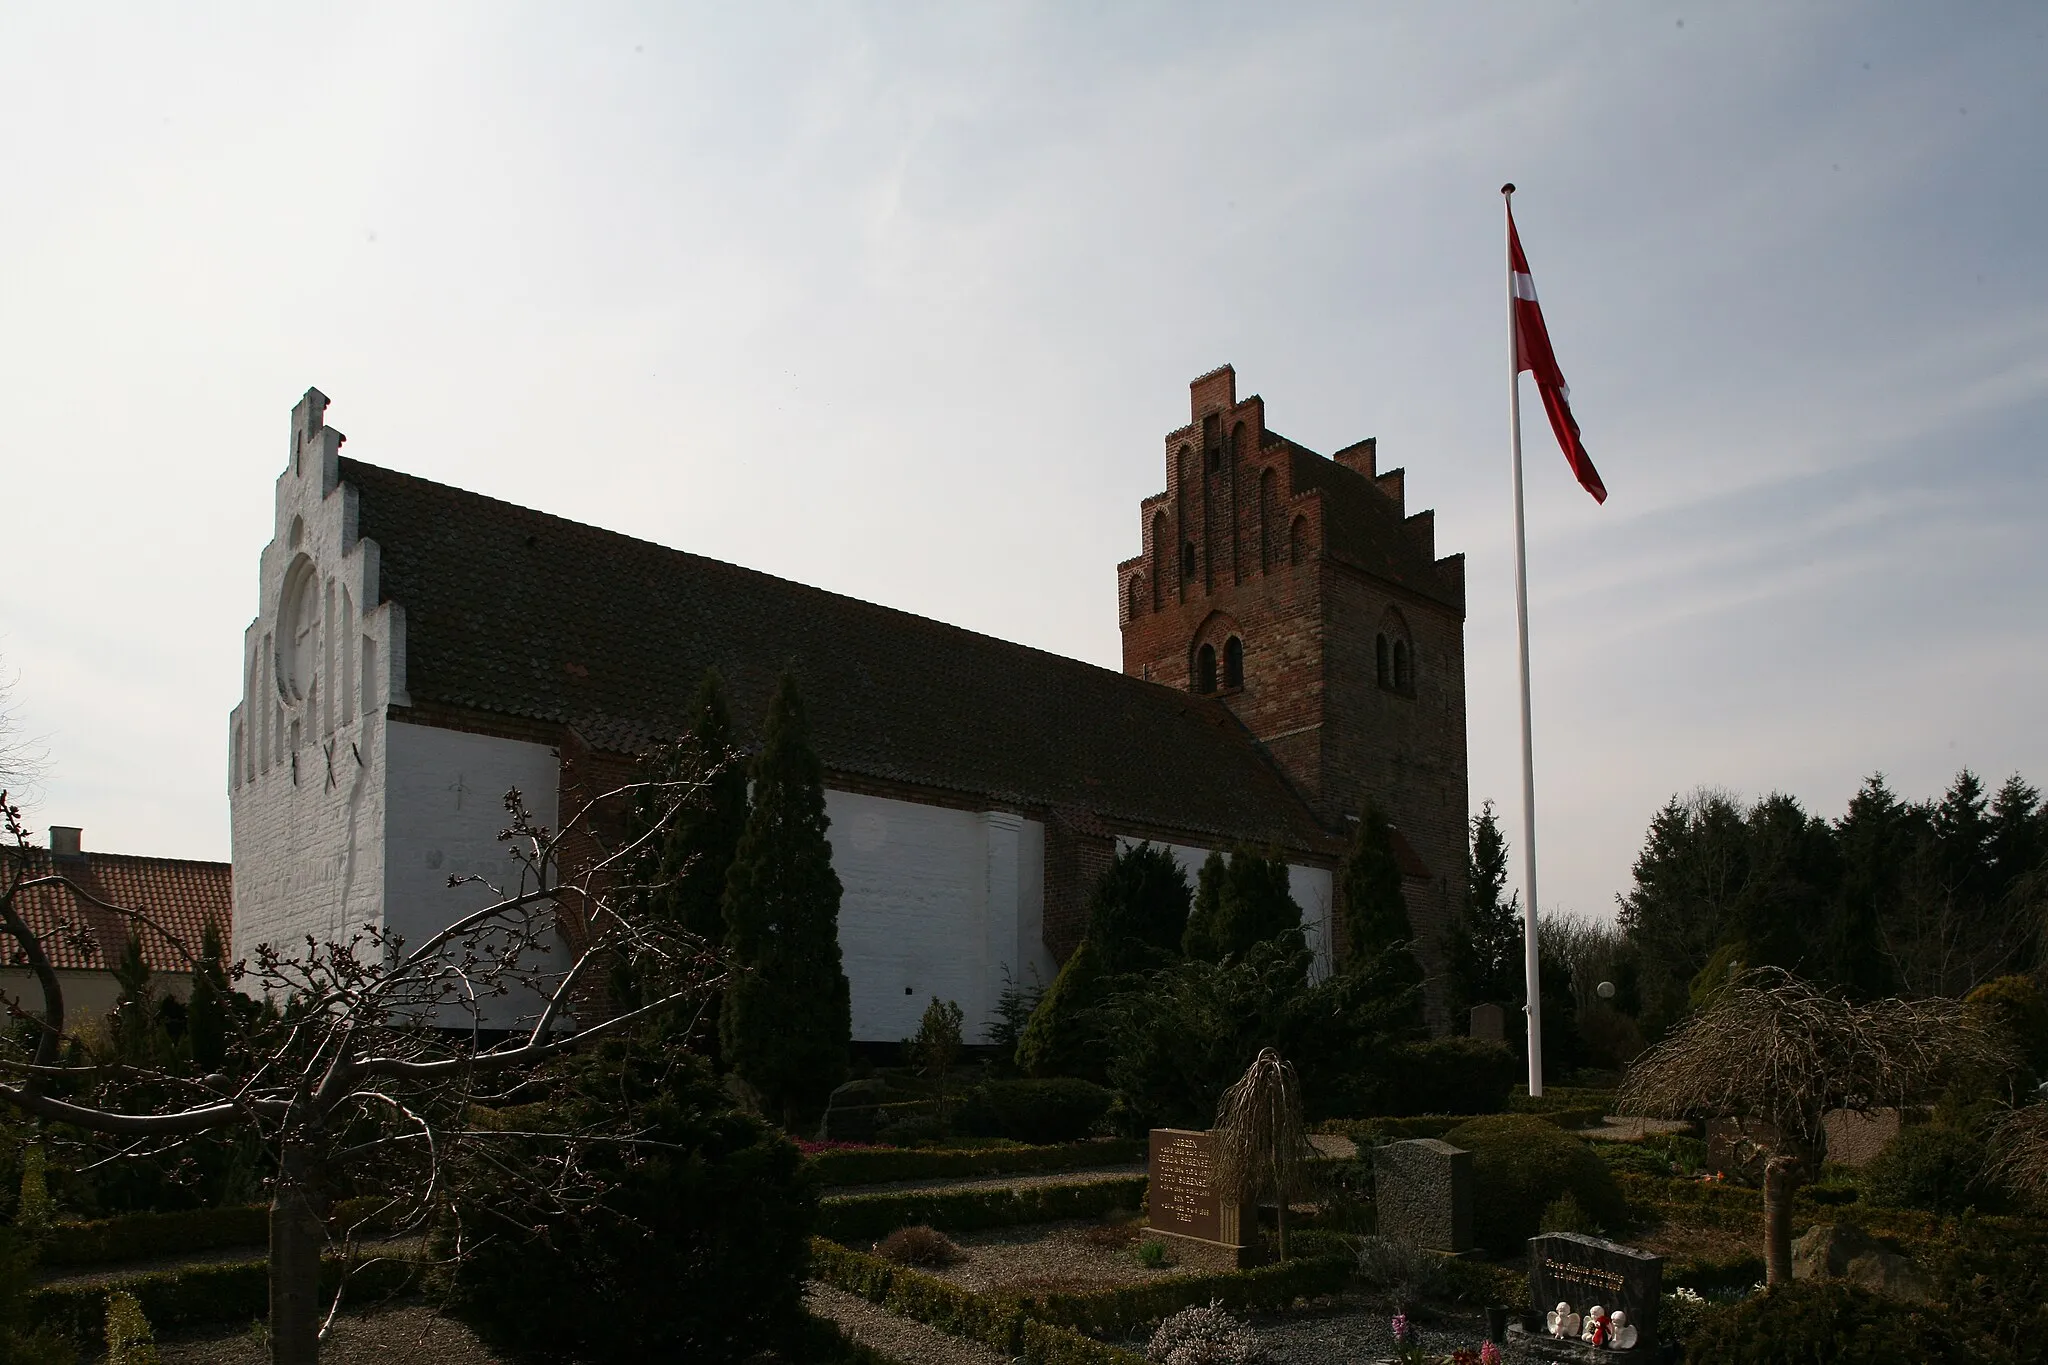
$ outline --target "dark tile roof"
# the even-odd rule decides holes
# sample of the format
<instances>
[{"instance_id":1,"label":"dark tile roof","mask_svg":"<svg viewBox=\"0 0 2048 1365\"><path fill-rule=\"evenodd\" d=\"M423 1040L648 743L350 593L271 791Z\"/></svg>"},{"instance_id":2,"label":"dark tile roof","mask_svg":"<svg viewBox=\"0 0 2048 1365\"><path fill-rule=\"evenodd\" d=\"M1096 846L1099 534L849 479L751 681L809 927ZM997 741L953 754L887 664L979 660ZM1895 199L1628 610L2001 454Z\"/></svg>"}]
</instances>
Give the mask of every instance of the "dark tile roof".
<instances>
[{"instance_id":1,"label":"dark tile roof","mask_svg":"<svg viewBox=\"0 0 2048 1365\"><path fill-rule=\"evenodd\" d=\"M184 974L191 970L187 958L159 934L76 893L73 886L106 903L142 912L197 954L206 921L213 920L227 939L231 920L231 864L88 851L78 857L54 858L47 849L8 850L7 858L25 858L24 878L63 874L71 885L35 887L20 892L15 903L29 928L38 935L54 967L65 969L112 969L123 953L131 925L140 929L144 960L155 972ZM18 944L6 940L9 965L26 965Z\"/></svg>"},{"instance_id":2,"label":"dark tile roof","mask_svg":"<svg viewBox=\"0 0 2048 1365\"><path fill-rule=\"evenodd\" d=\"M1112 822L1307 849L1325 847L1330 837L1241 725L1221 704L1035 649L344 458L339 477L359 492L359 533L380 545L381 596L401 603L406 617L406 686L415 705L436 704L570 726L598 748L629 754L675 732L706 667L717 667L728 685L736 722L750 739L785 664L795 668L823 763L834 772L959 793L994 803L1091 811Z\"/></svg>"},{"instance_id":3,"label":"dark tile roof","mask_svg":"<svg viewBox=\"0 0 2048 1365\"><path fill-rule=\"evenodd\" d=\"M1286 446L1292 461L1292 487L1297 494L1313 487L1321 491L1325 512L1322 522L1327 555L1463 613L1463 591L1436 567L1435 562L1406 527L1395 503L1362 474L1269 430L1262 444Z\"/></svg>"}]
</instances>

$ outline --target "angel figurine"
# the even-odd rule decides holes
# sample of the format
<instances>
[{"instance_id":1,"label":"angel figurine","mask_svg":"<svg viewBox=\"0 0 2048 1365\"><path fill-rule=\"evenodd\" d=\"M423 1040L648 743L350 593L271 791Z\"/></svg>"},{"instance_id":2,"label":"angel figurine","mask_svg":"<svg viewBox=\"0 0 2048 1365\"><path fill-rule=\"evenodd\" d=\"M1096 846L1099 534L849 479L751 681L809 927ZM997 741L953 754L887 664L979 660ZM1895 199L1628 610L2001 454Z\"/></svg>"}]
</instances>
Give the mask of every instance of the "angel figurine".
<instances>
[{"instance_id":1,"label":"angel figurine","mask_svg":"<svg viewBox=\"0 0 2048 1365\"><path fill-rule=\"evenodd\" d=\"M1553 1337L1563 1339L1574 1339L1578 1337L1581 1329L1581 1317L1573 1312L1568 1302L1560 1301L1552 1311L1546 1315L1546 1325L1549 1332Z\"/></svg>"},{"instance_id":2,"label":"angel figurine","mask_svg":"<svg viewBox=\"0 0 2048 1365\"><path fill-rule=\"evenodd\" d=\"M1583 1319L1581 1339L1597 1348L1604 1347L1607 1343L1608 1329L1608 1314L1603 1306L1595 1305L1588 1309Z\"/></svg>"},{"instance_id":3,"label":"angel figurine","mask_svg":"<svg viewBox=\"0 0 2048 1365\"><path fill-rule=\"evenodd\" d=\"M1610 1330L1609 1347L1618 1350L1628 1350L1633 1348L1639 1340L1639 1329L1627 1320L1627 1315L1625 1311L1617 1309L1611 1314L1608 1325Z\"/></svg>"}]
</instances>

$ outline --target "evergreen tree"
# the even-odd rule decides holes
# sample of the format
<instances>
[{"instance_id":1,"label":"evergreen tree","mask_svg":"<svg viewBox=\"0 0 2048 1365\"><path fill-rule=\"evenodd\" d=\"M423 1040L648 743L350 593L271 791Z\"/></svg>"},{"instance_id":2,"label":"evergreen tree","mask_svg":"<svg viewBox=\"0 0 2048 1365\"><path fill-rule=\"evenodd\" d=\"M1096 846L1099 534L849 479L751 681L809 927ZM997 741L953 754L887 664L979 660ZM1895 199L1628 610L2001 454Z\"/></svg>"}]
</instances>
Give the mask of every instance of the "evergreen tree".
<instances>
[{"instance_id":1,"label":"evergreen tree","mask_svg":"<svg viewBox=\"0 0 2048 1365\"><path fill-rule=\"evenodd\" d=\"M1189 917L1191 893L1186 876L1168 849L1142 843L1117 850L1110 867L1090 895L1087 935L1104 954L1112 971L1130 970L1160 956L1180 953Z\"/></svg>"},{"instance_id":2,"label":"evergreen tree","mask_svg":"<svg viewBox=\"0 0 2048 1365\"><path fill-rule=\"evenodd\" d=\"M1223 954L1218 933L1223 888L1227 873L1227 861L1221 852L1211 850L1199 872L1193 903L1183 937L1183 951L1186 956L1212 962L1219 960Z\"/></svg>"},{"instance_id":3,"label":"evergreen tree","mask_svg":"<svg viewBox=\"0 0 2048 1365\"><path fill-rule=\"evenodd\" d=\"M1904 849L1902 837L1907 820L1906 809L1889 789L1882 773L1874 773L1865 781L1834 828L1841 866L1835 916L1826 943L1829 982L1861 1002L1883 998L1895 993L1899 981L1884 947L1884 929L1896 910Z\"/></svg>"},{"instance_id":4,"label":"evergreen tree","mask_svg":"<svg viewBox=\"0 0 2048 1365\"><path fill-rule=\"evenodd\" d=\"M1419 982L1423 974L1412 953L1413 934L1401 886L1401 874L1394 844L1394 828L1377 805L1367 803L1341 874L1348 959L1372 958L1401 947L1409 962L1397 965L1403 976Z\"/></svg>"},{"instance_id":5,"label":"evergreen tree","mask_svg":"<svg viewBox=\"0 0 2048 1365\"><path fill-rule=\"evenodd\" d=\"M1084 939L1069 956L1051 986L1039 1000L1023 1030L1016 1052L1017 1066L1031 1077L1074 1076L1092 1080L1102 1080L1104 1067L1097 1010L1105 998L1110 977L1104 958L1091 939Z\"/></svg>"},{"instance_id":6,"label":"evergreen tree","mask_svg":"<svg viewBox=\"0 0 2048 1365\"><path fill-rule=\"evenodd\" d=\"M1522 977L1524 923L1518 893L1506 893L1509 851L1490 800L1471 820L1466 869L1466 896L1445 944L1454 1006L1462 1012L1479 1003L1509 1003L1520 999L1524 989Z\"/></svg>"},{"instance_id":7,"label":"evergreen tree","mask_svg":"<svg viewBox=\"0 0 2048 1365\"><path fill-rule=\"evenodd\" d=\"M2038 791L2015 773L2003 784L1991 802L1988 847L1993 898L2008 903L2016 892L2024 895L2048 859L2048 824Z\"/></svg>"},{"instance_id":8,"label":"evergreen tree","mask_svg":"<svg viewBox=\"0 0 2048 1365\"><path fill-rule=\"evenodd\" d=\"M1301 937L1301 910L1291 895L1287 862L1277 851L1265 855L1242 846L1232 852L1224 877L1218 904L1216 941L1225 954L1240 955L1254 944L1285 938L1292 945L1298 945Z\"/></svg>"},{"instance_id":9,"label":"evergreen tree","mask_svg":"<svg viewBox=\"0 0 2048 1365\"><path fill-rule=\"evenodd\" d=\"M845 1075L850 1037L850 995L837 934L841 885L832 867L820 762L810 743L805 715L794 677L785 673L769 710L761 751L752 765L753 803L728 876L723 903L725 938L736 971L721 1004L720 1035L724 1058L792 1128L800 1115L817 1112Z\"/></svg>"},{"instance_id":10,"label":"evergreen tree","mask_svg":"<svg viewBox=\"0 0 2048 1365\"><path fill-rule=\"evenodd\" d=\"M209 918L203 927L202 939L186 1013L186 1031L192 1063L202 1075L218 1069L226 1054L227 1036L227 995L226 953L218 924Z\"/></svg>"},{"instance_id":11,"label":"evergreen tree","mask_svg":"<svg viewBox=\"0 0 2048 1365\"><path fill-rule=\"evenodd\" d=\"M1747 815L1748 843L1747 871L1733 904L1723 940L1740 944L1747 966L1777 966L1804 976L1814 977L1821 968L1821 947L1838 898L1841 870L1834 834L1824 821L1808 815L1793 797L1775 793L1758 802Z\"/></svg>"}]
</instances>

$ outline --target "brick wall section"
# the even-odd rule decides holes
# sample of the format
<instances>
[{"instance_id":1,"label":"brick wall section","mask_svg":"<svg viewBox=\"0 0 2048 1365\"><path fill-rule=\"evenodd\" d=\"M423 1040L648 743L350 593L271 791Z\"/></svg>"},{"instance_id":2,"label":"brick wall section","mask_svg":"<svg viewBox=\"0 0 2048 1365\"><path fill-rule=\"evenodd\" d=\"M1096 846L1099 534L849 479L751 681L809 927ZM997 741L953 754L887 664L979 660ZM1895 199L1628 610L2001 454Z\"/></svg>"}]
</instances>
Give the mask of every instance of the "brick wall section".
<instances>
[{"instance_id":1,"label":"brick wall section","mask_svg":"<svg viewBox=\"0 0 2048 1365\"><path fill-rule=\"evenodd\" d=\"M1435 559L1433 514L1405 515L1403 470L1378 471L1376 442L1360 441L1327 460L1266 429L1263 400L1236 398L1234 373L1227 366L1191 384L1191 422L1165 437L1167 489L1141 504L1142 552L1118 566L1125 673L1193 691L1197 649L1237 633L1244 647L1244 683L1219 693L1329 828L1345 834L1369 797L1387 811L1429 875L1407 879L1407 900L1426 968L1436 975L1449 916L1462 895L1468 799L1464 694L1462 557ZM1387 627L1413 644L1413 686L1400 692L1380 686L1376 638ZM1431 990L1431 1016L1441 1016L1440 993ZM1048 883L1048 939L1054 922Z\"/></svg>"},{"instance_id":2,"label":"brick wall section","mask_svg":"<svg viewBox=\"0 0 2048 1365\"><path fill-rule=\"evenodd\" d=\"M572 953L580 953L589 940L589 918L597 901L608 894L613 880L595 869L621 845L628 805L623 798L599 799L636 779L637 761L632 757L595 749L572 727L564 727L559 747L560 771L558 809L564 824L559 847L558 884L566 888L587 888L589 895L566 894L558 906L558 921ZM612 1016L609 964L593 964L601 968L587 973L575 993L574 1006L579 1019L591 1023Z\"/></svg>"},{"instance_id":3,"label":"brick wall section","mask_svg":"<svg viewBox=\"0 0 2048 1365\"><path fill-rule=\"evenodd\" d=\"M1088 897L1110 866L1115 852L1115 836L1083 811L1055 810L1045 824L1045 865L1042 930L1043 941L1055 960L1063 964L1085 934Z\"/></svg>"}]
</instances>

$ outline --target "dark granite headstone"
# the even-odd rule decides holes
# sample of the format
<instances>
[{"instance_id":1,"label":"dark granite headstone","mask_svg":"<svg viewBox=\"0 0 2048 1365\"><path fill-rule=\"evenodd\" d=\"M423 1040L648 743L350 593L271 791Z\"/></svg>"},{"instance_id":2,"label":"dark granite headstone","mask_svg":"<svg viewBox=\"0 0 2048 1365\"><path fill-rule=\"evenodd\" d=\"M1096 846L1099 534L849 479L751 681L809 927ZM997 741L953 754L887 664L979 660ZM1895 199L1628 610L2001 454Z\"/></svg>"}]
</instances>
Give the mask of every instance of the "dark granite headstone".
<instances>
[{"instance_id":1,"label":"dark granite headstone","mask_svg":"<svg viewBox=\"0 0 2048 1365\"><path fill-rule=\"evenodd\" d=\"M1157 1129L1150 1132L1148 1170L1147 1223L1152 1232L1163 1235L1181 1263L1216 1268L1240 1268L1252 1259L1243 1238L1256 1235L1256 1216L1242 1199L1225 1198L1216 1186L1213 1134L1205 1131Z\"/></svg>"},{"instance_id":2,"label":"dark granite headstone","mask_svg":"<svg viewBox=\"0 0 2048 1365\"><path fill-rule=\"evenodd\" d=\"M1387 1143L1374 1150L1374 1200L1379 1235L1404 1240L1422 1248L1459 1254L1471 1248L1473 1239L1473 1155L1435 1138Z\"/></svg>"},{"instance_id":3,"label":"dark granite headstone","mask_svg":"<svg viewBox=\"0 0 2048 1365\"><path fill-rule=\"evenodd\" d=\"M1469 1033L1471 1037L1477 1040L1500 1042L1505 1041L1505 1011L1501 1005L1488 1003L1473 1006L1470 1011Z\"/></svg>"},{"instance_id":4,"label":"dark granite headstone","mask_svg":"<svg viewBox=\"0 0 2048 1365\"><path fill-rule=\"evenodd\" d=\"M1626 1312L1627 1322L1638 1330L1633 1350L1602 1353L1602 1358L1630 1361L1656 1360L1658 1311L1662 1292L1662 1257L1594 1237L1568 1233L1552 1233L1530 1239L1530 1291L1533 1316L1532 1337L1542 1338L1546 1316L1561 1302L1569 1304L1571 1313L1582 1316L1597 1304L1611 1315L1617 1308Z\"/></svg>"}]
</instances>

